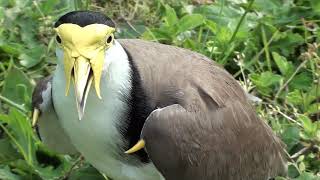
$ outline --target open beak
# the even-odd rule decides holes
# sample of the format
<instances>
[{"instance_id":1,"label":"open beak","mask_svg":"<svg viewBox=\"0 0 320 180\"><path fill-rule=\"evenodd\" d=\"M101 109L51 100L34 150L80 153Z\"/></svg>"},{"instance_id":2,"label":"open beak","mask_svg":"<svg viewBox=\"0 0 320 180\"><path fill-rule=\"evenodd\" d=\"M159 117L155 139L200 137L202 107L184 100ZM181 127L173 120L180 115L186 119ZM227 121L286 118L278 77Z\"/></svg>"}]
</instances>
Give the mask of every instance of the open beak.
<instances>
[{"instance_id":1,"label":"open beak","mask_svg":"<svg viewBox=\"0 0 320 180\"><path fill-rule=\"evenodd\" d=\"M89 60L81 56L76 59L73 70L72 74L74 85L76 100L77 108L78 112L79 120L81 120L84 114L85 107L87 98L93 79L93 73L90 64Z\"/></svg>"},{"instance_id":2,"label":"open beak","mask_svg":"<svg viewBox=\"0 0 320 180\"><path fill-rule=\"evenodd\" d=\"M79 54L78 56L74 57L71 56L72 52L65 50L64 63L66 82L66 97L68 94L70 85L72 80L74 84L75 95L78 113L79 120L81 120L84 114L86 103L87 98L92 84L94 84L96 92L98 98L101 99L100 90L100 82L103 69L104 55L104 49L98 49L95 53L94 51L95 56L90 59L85 56Z\"/></svg>"},{"instance_id":3,"label":"open beak","mask_svg":"<svg viewBox=\"0 0 320 180\"><path fill-rule=\"evenodd\" d=\"M83 56L79 56L74 58L70 58L70 56L66 55L65 60L65 72L67 84L66 85L66 97L68 94L70 85L70 81L73 81L74 85L75 95L76 101L79 120L81 120L84 114L86 103L87 98L92 84L94 84L96 91L97 97L101 100L100 89L100 83L103 66L104 52L100 51L93 59L89 59Z\"/></svg>"}]
</instances>

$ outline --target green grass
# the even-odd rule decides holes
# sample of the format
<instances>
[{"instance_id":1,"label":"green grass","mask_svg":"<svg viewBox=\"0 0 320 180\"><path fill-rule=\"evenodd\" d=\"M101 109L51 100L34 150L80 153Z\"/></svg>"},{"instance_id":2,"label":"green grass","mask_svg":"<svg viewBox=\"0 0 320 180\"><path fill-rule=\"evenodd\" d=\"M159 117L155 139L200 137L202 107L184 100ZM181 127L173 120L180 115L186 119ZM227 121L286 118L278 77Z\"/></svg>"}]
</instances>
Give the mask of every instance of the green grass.
<instances>
[{"instance_id":1,"label":"green grass","mask_svg":"<svg viewBox=\"0 0 320 180\"><path fill-rule=\"evenodd\" d=\"M139 38L187 48L205 55L219 63L238 79L245 90L260 98L261 102L255 104L259 116L269 124L285 143L289 157L289 179L320 179L320 43L320 0L256 0L252 1L240 0L217 0L211 4L194 5L190 0L179 1L167 0L88 1L80 0L66 1L50 0L44 1L0 0L0 161L0 179L16 180L21 179L62 179L67 177L71 179L104 179L101 175L81 158L55 154L41 144L30 125L31 107L31 94L37 80L50 74L55 69L55 60L54 51L55 47L54 34L52 27L55 20L66 12L77 9L87 9L101 11L114 19L118 28L117 38Z\"/></svg>"}]
</instances>

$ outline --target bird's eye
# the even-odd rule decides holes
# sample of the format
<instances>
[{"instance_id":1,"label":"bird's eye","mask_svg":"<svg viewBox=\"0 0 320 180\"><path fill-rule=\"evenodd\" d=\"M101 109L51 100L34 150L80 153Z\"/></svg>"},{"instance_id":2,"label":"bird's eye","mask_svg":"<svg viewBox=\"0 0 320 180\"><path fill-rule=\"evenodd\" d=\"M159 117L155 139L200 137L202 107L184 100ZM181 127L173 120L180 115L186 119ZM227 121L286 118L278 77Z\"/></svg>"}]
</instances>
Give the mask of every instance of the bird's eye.
<instances>
[{"instance_id":1,"label":"bird's eye","mask_svg":"<svg viewBox=\"0 0 320 180\"><path fill-rule=\"evenodd\" d=\"M56 41L60 44L61 43L61 39L57 34L56 39Z\"/></svg>"},{"instance_id":2,"label":"bird's eye","mask_svg":"<svg viewBox=\"0 0 320 180\"><path fill-rule=\"evenodd\" d=\"M107 42L108 44L112 42L113 38L111 34L107 39Z\"/></svg>"}]
</instances>

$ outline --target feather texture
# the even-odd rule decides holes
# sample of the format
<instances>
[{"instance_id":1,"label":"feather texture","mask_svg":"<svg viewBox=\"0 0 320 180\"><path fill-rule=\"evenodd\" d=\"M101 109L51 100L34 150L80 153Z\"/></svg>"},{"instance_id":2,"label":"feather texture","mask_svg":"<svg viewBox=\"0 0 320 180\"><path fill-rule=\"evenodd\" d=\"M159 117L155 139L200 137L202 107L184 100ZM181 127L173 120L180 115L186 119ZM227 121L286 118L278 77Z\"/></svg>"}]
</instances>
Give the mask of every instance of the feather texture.
<instances>
[{"instance_id":1,"label":"feather texture","mask_svg":"<svg viewBox=\"0 0 320 180\"><path fill-rule=\"evenodd\" d=\"M202 55L176 47L138 40L122 40L122 45L130 52L136 63L145 89L153 105L157 109L150 114L144 125L141 136L146 142L146 149L152 161L158 169L168 180L181 179L199 179L203 180L216 179L266 179L286 174L285 151L282 143L267 124L257 117L256 113L249 103L244 91L232 76L216 64Z\"/></svg>"},{"instance_id":2,"label":"feather texture","mask_svg":"<svg viewBox=\"0 0 320 180\"><path fill-rule=\"evenodd\" d=\"M146 140L146 150L152 162L167 180L184 179L197 179L201 180L222 179L266 179L286 174L285 153L282 143L267 124L258 117L248 101L246 94L232 76L222 68L211 60L200 54L176 47L139 40L117 40L126 51L128 56L121 56L108 52L105 65L107 69L105 78L101 87L106 89L102 90L103 102L97 100L96 96L89 94L88 98L87 113L82 121L78 122L73 96L64 97L64 83L62 67L56 71L56 83L51 84L56 94L53 99L43 90L35 90L34 101L43 103L43 96L53 109L52 103L58 105L55 115L61 132L66 132L66 137L71 137L72 142L87 159L101 171L112 177L120 177L125 180L130 177L146 177L143 172L148 171L151 178L160 179L151 163L145 164L141 161L147 162L144 158L124 155L124 146L132 144L131 140L136 140L139 136ZM132 99L143 96L144 100L139 103ZM52 126L43 119L43 128ZM125 53L122 49L113 50L118 53ZM44 87L40 84L38 89L49 89ZM51 137L55 137L55 131L51 131ZM132 87L123 87L129 83L130 81ZM138 118L138 114L132 111L143 113ZM121 93L124 89L126 93Z\"/></svg>"}]
</instances>

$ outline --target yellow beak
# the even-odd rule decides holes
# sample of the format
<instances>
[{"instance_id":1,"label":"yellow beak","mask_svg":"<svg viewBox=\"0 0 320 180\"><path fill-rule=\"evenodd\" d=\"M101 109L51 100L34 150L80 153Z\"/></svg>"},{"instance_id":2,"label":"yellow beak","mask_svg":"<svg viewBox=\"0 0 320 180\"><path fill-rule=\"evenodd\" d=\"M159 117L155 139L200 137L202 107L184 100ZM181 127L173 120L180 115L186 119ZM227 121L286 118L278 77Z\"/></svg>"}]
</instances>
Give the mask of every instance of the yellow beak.
<instances>
[{"instance_id":1,"label":"yellow beak","mask_svg":"<svg viewBox=\"0 0 320 180\"><path fill-rule=\"evenodd\" d=\"M94 24L83 27L81 27L75 24L62 24L55 29L57 33L61 40L61 46L63 50L64 54L64 66L66 81L66 97L69 91L71 79L73 79L79 120L81 120L84 114L85 107L88 94L93 81L96 91L97 95L101 100L100 87L100 83L105 57L105 51L113 44L106 42L107 37L112 36L115 29L111 27L101 24Z\"/></svg>"},{"instance_id":2,"label":"yellow beak","mask_svg":"<svg viewBox=\"0 0 320 180\"><path fill-rule=\"evenodd\" d=\"M81 120L83 116L87 98L92 82L93 79L92 72L89 61L81 56L76 59L73 71L74 86L75 91L76 101L79 118Z\"/></svg>"}]
</instances>

